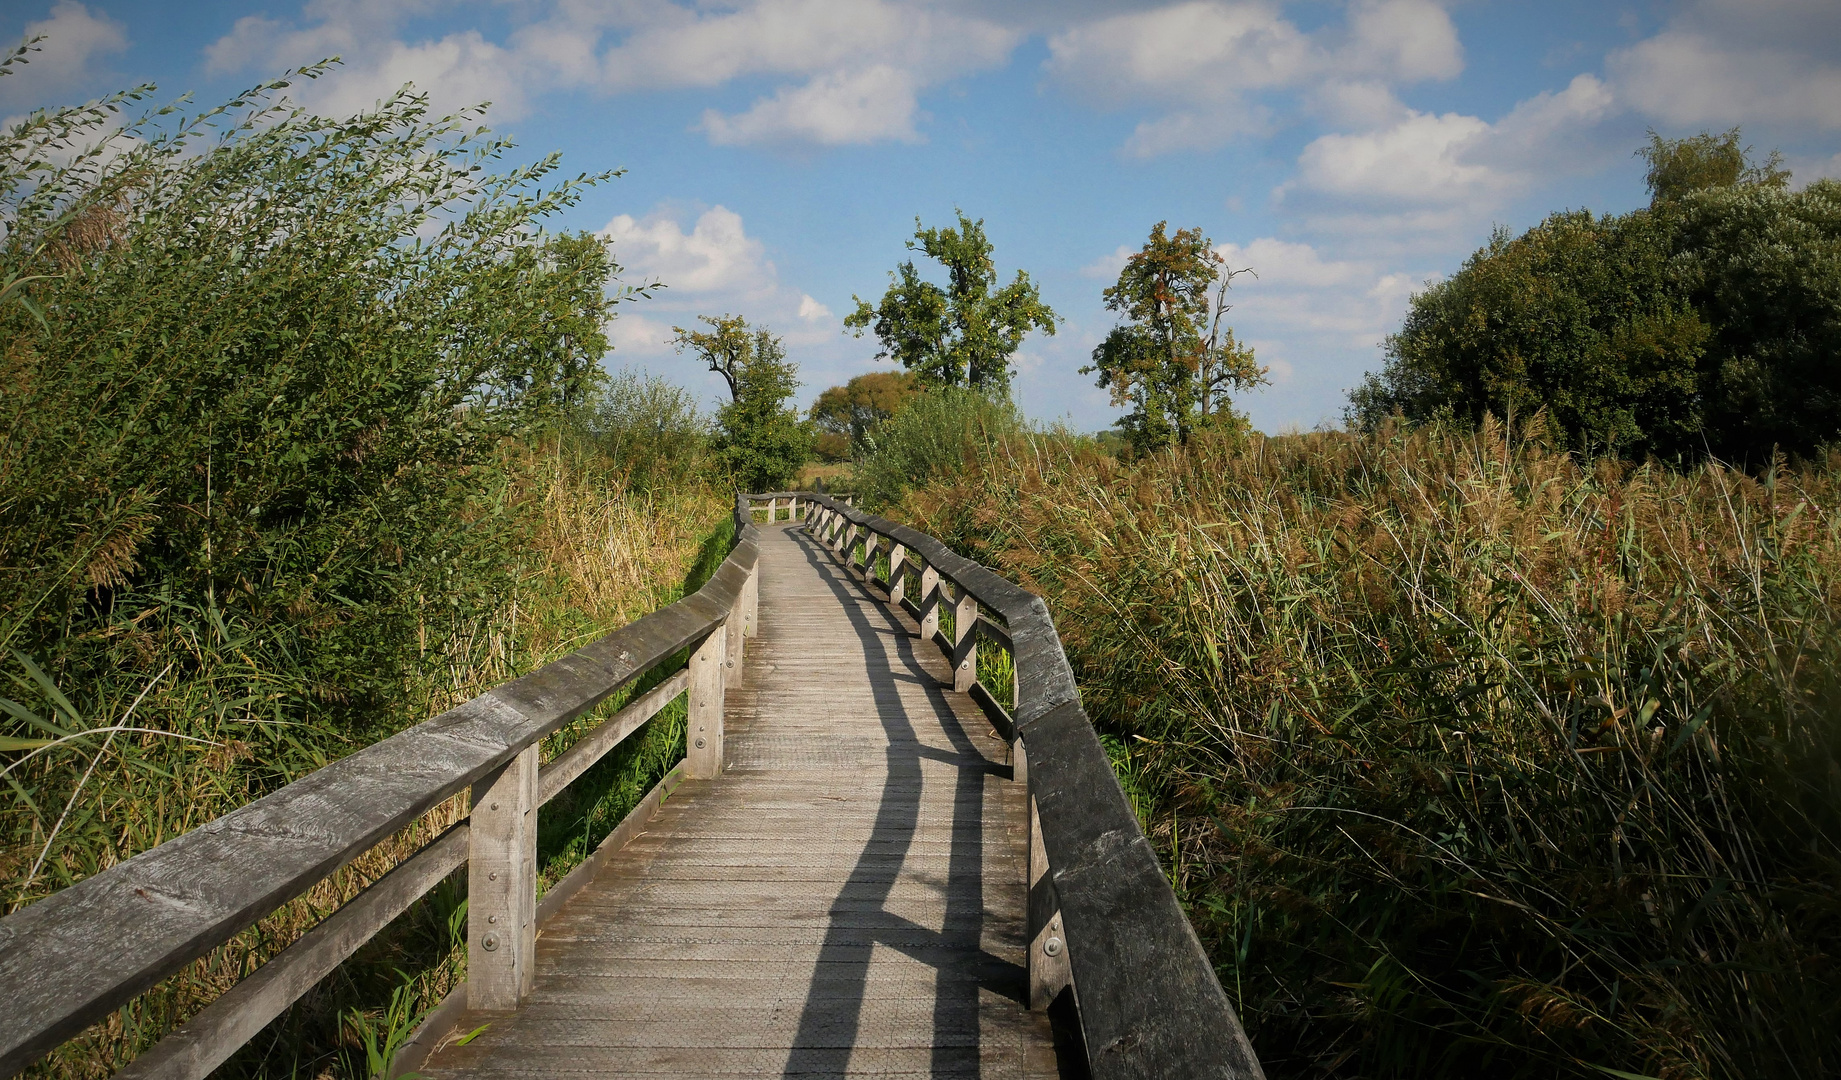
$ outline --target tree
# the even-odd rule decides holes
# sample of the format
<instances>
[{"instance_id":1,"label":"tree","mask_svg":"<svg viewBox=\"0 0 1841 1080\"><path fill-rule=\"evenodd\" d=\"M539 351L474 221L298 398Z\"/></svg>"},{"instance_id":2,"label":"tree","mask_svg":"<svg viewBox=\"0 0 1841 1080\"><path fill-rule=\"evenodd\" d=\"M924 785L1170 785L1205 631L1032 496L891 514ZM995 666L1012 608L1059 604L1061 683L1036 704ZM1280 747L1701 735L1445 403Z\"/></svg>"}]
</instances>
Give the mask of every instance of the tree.
<instances>
[{"instance_id":1,"label":"tree","mask_svg":"<svg viewBox=\"0 0 1841 1080\"><path fill-rule=\"evenodd\" d=\"M1793 193L1774 153L1761 165L1747 159L1736 130L1673 141L1654 137L1639 153L1649 161L1653 205L1622 216L1558 213L1517 238L1500 231L1456 275L1415 296L1402 330L1386 341L1387 365L1352 393L1347 419L1370 427L1389 415L1476 423L1485 414L1527 416L1544 409L1566 444L1582 452L1692 459L1709 454L1735 461L1764 461L1776 450L1806 454L1841 437L1841 373L1832 360L1841 350L1841 185L1825 180Z\"/></svg>"},{"instance_id":2,"label":"tree","mask_svg":"<svg viewBox=\"0 0 1841 1080\"><path fill-rule=\"evenodd\" d=\"M1113 405L1133 408L1119 423L1136 451L1141 452L1184 441L1199 427L1239 422L1228 391L1264 384L1264 369L1256 365L1252 348L1240 345L1222 319L1230 306L1224 301L1233 278L1250 270L1231 270L1199 229L1178 230L1174 236L1166 235L1167 222L1158 222L1141 251L1130 256L1115 285L1103 290L1106 306L1131 320L1114 328L1092 354L1092 363L1080 372L1099 374L1098 385L1111 390Z\"/></svg>"},{"instance_id":3,"label":"tree","mask_svg":"<svg viewBox=\"0 0 1841 1080\"><path fill-rule=\"evenodd\" d=\"M1741 128L1735 127L1717 136L1709 132L1677 140L1664 139L1652 130L1648 134L1650 142L1635 152L1649 164L1645 179L1652 196L1652 205L1672 202L1694 192L1713 188L1762 187L1779 190L1787 186L1790 174L1781 168L1782 155L1774 150L1762 165L1749 160L1749 148L1740 147Z\"/></svg>"},{"instance_id":4,"label":"tree","mask_svg":"<svg viewBox=\"0 0 1841 1080\"><path fill-rule=\"evenodd\" d=\"M1621 218L1574 211L1556 214L1517 238L1501 230L1454 275L1415 296L1401 330L1386 340L1387 367L1352 394L1351 418L1368 427L1396 411L1417 422L1445 416L1470 425L1485 415L1527 417L1544 408L1568 445L1584 451L1671 455L1686 451L1698 437L1699 371L1709 332L1668 269L1672 251L1668 224L1647 210Z\"/></svg>"},{"instance_id":5,"label":"tree","mask_svg":"<svg viewBox=\"0 0 1841 1080\"><path fill-rule=\"evenodd\" d=\"M871 326L882 345L878 359L896 359L929 386L966 386L993 397L1008 398L1012 373L1011 358L1032 328L1054 336L1057 316L1042 300L1026 272L1018 271L1012 283L993 291L998 279L981 219L975 222L957 210L959 228L927 229L916 218L916 235L906 246L940 262L949 274L947 290L922 279L911 259L890 273L892 283L877 308L854 296L857 308L844 322L859 338Z\"/></svg>"},{"instance_id":6,"label":"tree","mask_svg":"<svg viewBox=\"0 0 1841 1080\"><path fill-rule=\"evenodd\" d=\"M699 316L714 332L696 332L675 326L677 350L692 350L727 381L732 399L717 411L716 454L740 489L757 492L779 490L789 486L811 454L811 432L786 401L798 390L797 366L787 360L783 342L764 328L751 329L742 317L727 315L721 317Z\"/></svg>"},{"instance_id":7,"label":"tree","mask_svg":"<svg viewBox=\"0 0 1841 1080\"><path fill-rule=\"evenodd\" d=\"M808 414L818 429L821 453L828 439L834 449L831 456L840 458L853 450L861 450L869 432L892 416L920 391L919 380L911 373L883 371L856 376L842 386L834 386L821 393Z\"/></svg>"}]
</instances>

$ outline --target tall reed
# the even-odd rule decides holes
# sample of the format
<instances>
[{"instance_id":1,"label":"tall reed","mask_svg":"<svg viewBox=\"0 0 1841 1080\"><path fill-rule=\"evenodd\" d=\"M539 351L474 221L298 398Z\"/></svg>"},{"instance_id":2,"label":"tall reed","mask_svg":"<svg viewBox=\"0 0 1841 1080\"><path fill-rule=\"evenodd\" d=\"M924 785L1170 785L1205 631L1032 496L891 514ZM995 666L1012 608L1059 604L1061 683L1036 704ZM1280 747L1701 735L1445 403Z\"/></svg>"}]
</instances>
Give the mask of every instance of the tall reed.
<instances>
[{"instance_id":1,"label":"tall reed","mask_svg":"<svg viewBox=\"0 0 1841 1080\"><path fill-rule=\"evenodd\" d=\"M1080 440L1036 436L990 445L959 479L909 494L899 513L1045 595L1120 774L1272 1076L1333 1076L1825 1076L1841 1068L1841 599L1841 455L1749 476L1714 464L1686 474L1610 461L1587 463L1548 447L1538 422L1516 436L1491 420L1474 434L1427 429L1213 441L1128 466Z\"/></svg>"}]
</instances>

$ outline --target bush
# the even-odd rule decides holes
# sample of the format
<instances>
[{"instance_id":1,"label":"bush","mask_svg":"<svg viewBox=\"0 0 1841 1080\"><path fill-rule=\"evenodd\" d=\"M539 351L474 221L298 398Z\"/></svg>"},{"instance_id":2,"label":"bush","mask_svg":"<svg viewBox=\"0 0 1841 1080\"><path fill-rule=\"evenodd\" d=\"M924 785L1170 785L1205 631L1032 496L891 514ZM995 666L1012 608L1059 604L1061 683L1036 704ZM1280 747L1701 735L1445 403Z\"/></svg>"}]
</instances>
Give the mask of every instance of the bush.
<instances>
[{"instance_id":1,"label":"bush","mask_svg":"<svg viewBox=\"0 0 1841 1080\"><path fill-rule=\"evenodd\" d=\"M994 440L1021 430L1023 424L1015 406L1006 401L997 401L977 391L959 387L935 387L922 392L865 436L866 453L858 460L856 472L857 491L869 507L894 505L907 490L960 473L975 461L979 449Z\"/></svg>"},{"instance_id":2,"label":"bush","mask_svg":"<svg viewBox=\"0 0 1841 1080\"><path fill-rule=\"evenodd\" d=\"M622 472L622 486L643 493L679 486L710 467L710 422L699 413L693 394L662 379L623 371L597 392L579 414L578 425L597 453Z\"/></svg>"}]
</instances>

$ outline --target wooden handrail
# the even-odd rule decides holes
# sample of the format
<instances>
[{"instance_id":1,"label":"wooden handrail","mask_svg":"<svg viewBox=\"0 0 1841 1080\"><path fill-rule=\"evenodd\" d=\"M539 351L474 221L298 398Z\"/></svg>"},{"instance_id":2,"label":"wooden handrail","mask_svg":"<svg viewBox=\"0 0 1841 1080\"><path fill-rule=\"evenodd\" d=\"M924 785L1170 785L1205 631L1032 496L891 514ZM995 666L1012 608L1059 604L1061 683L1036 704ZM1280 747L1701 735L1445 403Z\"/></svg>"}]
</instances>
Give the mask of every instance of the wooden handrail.
<instances>
[{"instance_id":1,"label":"wooden handrail","mask_svg":"<svg viewBox=\"0 0 1841 1080\"><path fill-rule=\"evenodd\" d=\"M534 950L536 807L681 692L691 696L686 776L713 776L721 770L723 688L738 668L743 639L754 632L758 594L756 533L746 495L735 502L736 544L700 591L524 676L357 752L169 842L130 858L0 920L0 984L7 1000L0 1012L0 1078L12 1074L259 920L463 788L473 788L469 819L430 843L128 1067L135 1076L202 1077L463 861L469 865L469 1006L509 1008L528 990ZM542 740L686 647L693 649L688 669L590 733L540 775L536 753Z\"/></svg>"},{"instance_id":2,"label":"wooden handrail","mask_svg":"<svg viewBox=\"0 0 1841 1080\"><path fill-rule=\"evenodd\" d=\"M935 640L955 666L955 684L1014 729L1016 773L1028 785L1031 816L1028 968L1032 1008L1046 1008L1059 998L1076 1011L1090 1070L1095 1078L1206 1077L1263 1080L1263 1071L1219 980L1136 818L1080 701L1074 678L1046 605L1040 598L912 528L864 513L824 495L798 493L816 509L805 524L854 573L851 554L860 535L891 544L890 579L877 580L871 547L866 547L863 576L916 618L923 638ZM1007 713L975 676L977 635L1008 649L1014 661L1014 715ZM958 587L952 640L936 632L946 582ZM907 562L922 563L918 603L905 595ZM1004 620L1001 628L979 615L979 604Z\"/></svg>"}]
</instances>

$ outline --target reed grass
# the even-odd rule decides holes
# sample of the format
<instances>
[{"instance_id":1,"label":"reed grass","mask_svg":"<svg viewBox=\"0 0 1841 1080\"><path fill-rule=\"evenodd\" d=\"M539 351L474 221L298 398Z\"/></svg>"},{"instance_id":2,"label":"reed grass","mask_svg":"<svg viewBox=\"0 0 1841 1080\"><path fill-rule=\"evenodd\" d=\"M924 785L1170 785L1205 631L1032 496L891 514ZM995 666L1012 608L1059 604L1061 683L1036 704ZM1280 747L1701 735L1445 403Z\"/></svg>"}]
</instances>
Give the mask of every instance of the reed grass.
<instances>
[{"instance_id":1,"label":"reed grass","mask_svg":"<svg viewBox=\"0 0 1841 1080\"><path fill-rule=\"evenodd\" d=\"M1539 419L1518 433L1490 420L1474 433L1429 429L1208 440L1130 465L1084 440L1044 434L989 443L956 478L909 493L894 512L1046 597L1114 766L1272 1077L1575 1076L1815 1078L1841 1071L1841 667L1841 454L1748 475L1714 463L1690 472L1612 461L1587 462L1552 448Z\"/></svg>"},{"instance_id":2,"label":"reed grass","mask_svg":"<svg viewBox=\"0 0 1841 1080\"><path fill-rule=\"evenodd\" d=\"M129 733L108 743L10 764L24 781L6 810L9 841L0 869L9 900L19 905L207 822L261 793L388 734L388 726L353 734L332 726L264 721L262 688L276 675L237 660L236 627L210 623L196 631L201 679L161 681L141 688ZM633 494L607 460L555 440L538 449L508 446L495 511L526 518L526 540L503 603L430 637L447 647L399 690L396 727L437 712L533 669L698 587L727 552L725 498L695 478L675 488ZM465 878L463 870L413 907L221 1069L223 1076L365 1076L385 1034L436 1003L464 977ZM66 1044L28 1072L31 1077L103 1077L112 1073L466 814L465 795L449 800L232 940ZM580 862L682 755L683 705L679 701L636 733L545 808L540 829L540 887L548 887ZM639 685L544 742L542 757L550 760L647 685ZM22 798L21 791L69 793L59 800ZM56 809L67 801L70 811L52 836ZM108 714L85 719L84 728L106 725Z\"/></svg>"}]
</instances>

